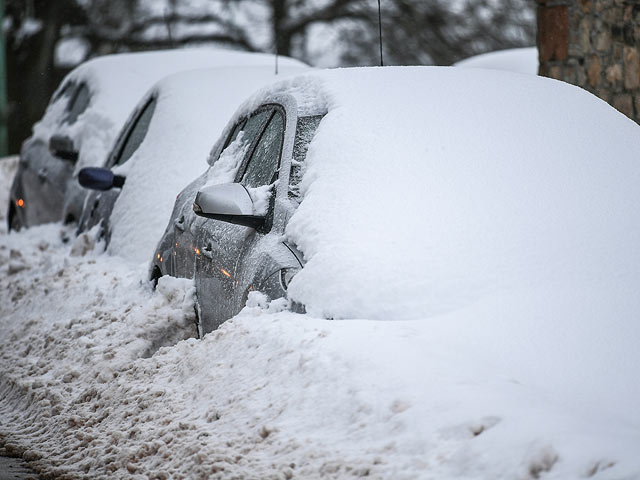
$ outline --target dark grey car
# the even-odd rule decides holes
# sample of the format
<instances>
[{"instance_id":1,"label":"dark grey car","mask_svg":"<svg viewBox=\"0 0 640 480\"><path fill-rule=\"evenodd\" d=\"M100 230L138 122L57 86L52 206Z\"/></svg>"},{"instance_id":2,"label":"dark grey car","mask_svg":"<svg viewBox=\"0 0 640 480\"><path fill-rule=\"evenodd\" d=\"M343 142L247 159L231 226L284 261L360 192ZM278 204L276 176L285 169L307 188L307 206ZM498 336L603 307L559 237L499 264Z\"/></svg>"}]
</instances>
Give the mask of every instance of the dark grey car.
<instances>
[{"instance_id":1,"label":"dark grey car","mask_svg":"<svg viewBox=\"0 0 640 480\"><path fill-rule=\"evenodd\" d=\"M168 227L156 250L151 269L151 279L155 281L164 274L195 279L200 336L211 331L240 311L252 290L259 290L274 299L285 295L288 281L304 264L303 258L295 246L286 242L283 236L286 225L298 203L298 185L307 148L323 115L298 116L296 102L292 97L281 95L238 118L229 126L213 150L211 167L178 195ZM211 173L222 153L241 139L244 143L232 183L211 184Z\"/></svg>"},{"instance_id":2,"label":"dark grey car","mask_svg":"<svg viewBox=\"0 0 640 480\"><path fill-rule=\"evenodd\" d=\"M86 83L68 80L58 91L51 100L52 104L57 102L62 104L63 114L58 117L54 130L48 140L34 136L26 140L21 149L19 165L11 187L9 208L7 217L9 230L17 230L24 226L34 225L62 219L65 194L78 157L78 152L69 137L62 135L55 130L65 128L74 124L78 118L87 108L91 100L91 92ZM67 222L76 220L68 217Z\"/></svg>"}]
</instances>

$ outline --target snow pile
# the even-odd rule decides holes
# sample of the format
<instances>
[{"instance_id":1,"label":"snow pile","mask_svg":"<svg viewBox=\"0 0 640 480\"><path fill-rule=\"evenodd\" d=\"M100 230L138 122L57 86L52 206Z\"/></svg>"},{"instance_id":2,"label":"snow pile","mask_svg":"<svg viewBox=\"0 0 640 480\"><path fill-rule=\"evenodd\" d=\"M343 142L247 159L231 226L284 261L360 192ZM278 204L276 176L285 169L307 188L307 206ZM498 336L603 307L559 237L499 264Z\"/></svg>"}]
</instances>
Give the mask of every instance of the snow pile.
<instances>
[{"instance_id":1,"label":"snow pile","mask_svg":"<svg viewBox=\"0 0 640 480\"><path fill-rule=\"evenodd\" d=\"M511 49L487 53L471 57L454 64L455 67L476 68L493 69L533 75L537 75L538 71L538 51L536 47Z\"/></svg>"},{"instance_id":2,"label":"snow pile","mask_svg":"<svg viewBox=\"0 0 640 480\"><path fill-rule=\"evenodd\" d=\"M126 176L126 182L114 206L110 221L112 234L109 251L136 262L149 262L168 222L176 197L184 187L198 176L208 167L207 160L208 154L240 102L256 90L276 78L273 69L271 65L262 67L243 67L219 68L178 73L159 82L151 91L157 96L156 107L147 133L142 143L127 162L115 168L114 172ZM305 71L305 67L282 67L279 75L285 75ZM230 150L230 156L239 154ZM235 175L236 165L231 167ZM225 166L225 161L216 170Z\"/></svg>"},{"instance_id":3,"label":"snow pile","mask_svg":"<svg viewBox=\"0 0 640 480\"><path fill-rule=\"evenodd\" d=\"M589 291L545 289L493 296L474 306L448 315L415 321L385 322L368 320L328 321L282 311L282 302L267 304L259 294L253 294L245 311L202 340L191 339L169 346L193 333L192 284L185 280L163 278L154 294L139 273L114 257L99 256L71 257L65 244L41 240L54 237L55 226L43 226L8 236L0 252L4 300L1 305L0 441L42 473L80 478L110 478L137 475L153 478L338 478L367 476L374 478L635 478L640 472L636 448L640 441L639 386L635 379L640 337L637 319L625 314L640 308L636 291L596 282ZM9 273L6 262L9 255L24 268Z\"/></svg>"}]
</instances>

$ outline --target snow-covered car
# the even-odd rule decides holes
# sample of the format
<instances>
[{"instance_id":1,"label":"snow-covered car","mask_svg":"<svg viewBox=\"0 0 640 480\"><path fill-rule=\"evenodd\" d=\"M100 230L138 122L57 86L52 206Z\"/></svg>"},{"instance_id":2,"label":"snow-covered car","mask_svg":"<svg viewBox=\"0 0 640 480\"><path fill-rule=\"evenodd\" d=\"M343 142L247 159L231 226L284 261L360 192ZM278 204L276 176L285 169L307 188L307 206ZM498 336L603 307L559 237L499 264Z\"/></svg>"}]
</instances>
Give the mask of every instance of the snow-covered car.
<instances>
[{"instance_id":1,"label":"snow-covered car","mask_svg":"<svg viewBox=\"0 0 640 480\"><path fill-rule=\"evenodd\" d=\"M177 73L161 80L143 97L120 133L104 167L86 167L80 170L78 177L80 185L93 190L88 194L78 225L79 233L99 224L98 238L103 238L113 251L122 256L143 261L149 257L166 223L166 219L177 193L197 175L202 172L213 142L223 129L228 119L247 96L277 78L272 64L263 66L222 67ZM280 66L278 75L302 73L309 68L285 59L285 64Z\"/></svg>"},{"instance_id":2,"label":"snow-covered car","mask_svg":"<svg viewBox=\"0 0 640 480\"><path fill-rule=\"evenodd\" d=\"M538 51L536 47L526 47L490 52L467 58L454 64L455 67L493 69L533 75L537 75L538 71Z\"/></svg>"},{"instance_id":3,"label":"snow-covered car","mask_svg":"<svg viewBox=\"0 0 640 480\"><path fill-rule=\"evenodd\" d=\"M14 229L54 221L77 222L87 192L78 186L75 176L82 167L102 165L127 117L145 92L162 77L179 71L218 66L273 65L273 56L207 48L166 51L110 55L91 60L79 66L66 76L53 96L42 119L34 125L32 136L24 142L21 152L19 168L12 185L8 216L9 229ZM291 59L282 59L287 64L301 64Z\"/></svg>"},{"instance_id":4,"label":"snow-covered car","mask_svg":"<svg viewBox=\"0 0 640 480\"><path fill-rule=\"evenodd\" d=\"M169 275L195 278L201 333L207 333L238 312L253 289L277 299L287 291L290 300L313 314L330 318L419 318L461 307L492 288L506 288L573 271L610 269L595 252L605 244L616 245L630 236L620 219L633 203L617 203L621 186L630 187L629 173L638 174L638 127L602 101L578 88L553 80L498 71L431 67L328 70L277 83L248 100L233 117L210 156L211 167L178 195L168 226L152 260L151 279ZM576 130L572 119L579 117L588 128ZM603 133L602 122L617 126ZM607 209L617 212L614 220Z\"/></svg>"}]
</instances>

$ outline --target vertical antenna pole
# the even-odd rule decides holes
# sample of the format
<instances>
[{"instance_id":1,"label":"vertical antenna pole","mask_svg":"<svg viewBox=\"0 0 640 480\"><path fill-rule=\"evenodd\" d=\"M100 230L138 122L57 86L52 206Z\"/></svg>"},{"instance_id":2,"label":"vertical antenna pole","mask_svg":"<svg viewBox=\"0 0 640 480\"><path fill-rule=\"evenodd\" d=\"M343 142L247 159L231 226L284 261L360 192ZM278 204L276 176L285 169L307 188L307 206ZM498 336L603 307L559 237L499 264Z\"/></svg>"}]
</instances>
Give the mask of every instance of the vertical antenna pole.
<instances>
[{"instance_id":1,"label":"vertical antenna pole","mask_svg":"<svg viewBox=\"0 0 640 480\"><path fill-rule=\"evenodd\" d=\"M379 38L380 60L380 66L384 66L383 57L383 52L382 33L381 12L381 0L378 0L378 9L379 31Z\"/></svg>"}]
</instances>

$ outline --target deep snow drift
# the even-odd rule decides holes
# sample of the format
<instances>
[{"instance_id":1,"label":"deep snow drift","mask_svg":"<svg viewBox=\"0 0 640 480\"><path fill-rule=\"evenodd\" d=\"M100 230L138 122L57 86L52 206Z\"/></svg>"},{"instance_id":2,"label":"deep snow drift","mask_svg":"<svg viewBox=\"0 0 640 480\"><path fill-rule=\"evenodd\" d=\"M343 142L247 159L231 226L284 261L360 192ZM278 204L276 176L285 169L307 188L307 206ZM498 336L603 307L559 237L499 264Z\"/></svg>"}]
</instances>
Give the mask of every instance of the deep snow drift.
<instances>
[{"instance_id":1,"label":"deep snow drift","mask_svg":"<svg viewBox=\"0 0 640 480\"><path fill-rule=\"evenodd\" d=\"M344 81L337 88L330 73L324 79L331 113L324 120L309 151L303 201L287 234L309 242L298 242L310 262L293 281L319 313L329 306L350 320L330 320L283 311L283 301L268 303L257 293L239 315L202 340L189 338L193 333L193 284L187 280L163 278L154 292L146 281L146 269L95 248L82 256L84 237L63 244L60 225L47 225L0 237L0 440L42 472L76 478L338 478L579 479L640 479L640 381L640 321L637 190L638 127L586 93L558 83L556 100L578 108L574 132L550 137L554 155L533 167L525 161L539 132L525 131L489 150L472 152L469 146L495 134L474 112L491 99L450 106L466 113L454 128L427 117L408 132L389 130L406 149L384 182L365 173L353 192L318 161L321 150L330 147L336 156L322 161L337 162L350 153L355 170L369 157L400 155L397 148L372 143L343 152L348 138L328 134L354 124L352 105L371 92ZM396 231L400 255L385 257L368 270L350 271L347 267L376 256L372 238L362 238L357 229L373 218L379 250L386 256L393 237L383 229L394 219L384 188L408 187L409 213L431 217L440 237L413 235L410 227ZM477 195L459 198L435 181L423 185L424 176L411 176L416 145L403 141L418 132L434 140L428 151L442 152L450 162L466 162L467 171L426 159L450 188L466 186ZM535 123L568 115L561 105L550 111L534 100L523 115ZM401 94L389 93L367 109L365 127L395 120L374 110ZM350 205L332 218L317 205L337 193ZM535 99L544 80L520 75L522 95ZM353 195L367 186L382 194L374 204L362 207ZM516 84L491 71L481 74L507 93ZM468 158L472 153L504 177L494 178ZM605 148L596 141L596 128L610 127ZM376 281L398 295L395 310L389 293L373 288ZM431 251L434 269L416 270L425 261ZM348 229L333 231L346 220L355 220ZM586 234L578 240L561 229ZM371 216L352 217L357 208ZM576 152L568 143L587 144ZM325 265L336 265L331 279ZM497 210L481 211L482 202ZM513 178L531 179L516 186ZM454 262L456 251L468 255ZM548 168L561 176L547 177ZM605 163L583 161L601 157Z\"/></svg>"},{"instance_id":2,"label":"deep snow drift","mask_svg":"<svg viewBox=\"0 0 640 480\"><path fill-rule=\"evenodd\" d=\"M41 472L80 478L109 478L133 475L152 478L342 478L361 475L376 478L636 478L640 475L637 364L638 325L619 322L621 312L640 309L635 289L604 293L600 284L591 291L554 290L492 297L470 309L427 320L391 322L369 321L327 321L267 308L257 295L240 315L200 341L192 339L173 344L194 332L190 281L163 278L156 293L140 280L144 276L111 256L70 257L70 248L57 241L59 226L45 226L4 237L1 254L2 284L0 403L0 439L11 451L18 452ZM561 311L567 300L582 304L577 310Z\"/></svg>"}]
</instances>

